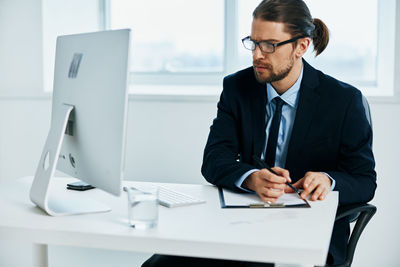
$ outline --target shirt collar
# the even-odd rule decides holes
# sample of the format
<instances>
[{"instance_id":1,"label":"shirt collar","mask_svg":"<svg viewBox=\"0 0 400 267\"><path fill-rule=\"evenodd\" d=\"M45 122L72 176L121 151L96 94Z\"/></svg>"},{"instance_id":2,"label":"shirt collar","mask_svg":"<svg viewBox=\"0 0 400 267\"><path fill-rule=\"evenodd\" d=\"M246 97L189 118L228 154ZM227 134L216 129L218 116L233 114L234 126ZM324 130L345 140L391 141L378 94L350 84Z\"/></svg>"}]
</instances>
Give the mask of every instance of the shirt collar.
<instances>
[{"instance_id":1,"label":"shirt collar","mask_svg":"<svg viewBox=\"0 0 400 267\"><path fill-rule=\"evenodd\" d=\"M294 85L290 88L283 94L279 97L286 102L285 103L295 108L297 108L299 92L301 83L303 76L303 67L305 66L302 66L300 75ZM276 97L280 96L279 95L270 83L267 83L267 90L268 104Z\"/></svg>"}]
</instances>

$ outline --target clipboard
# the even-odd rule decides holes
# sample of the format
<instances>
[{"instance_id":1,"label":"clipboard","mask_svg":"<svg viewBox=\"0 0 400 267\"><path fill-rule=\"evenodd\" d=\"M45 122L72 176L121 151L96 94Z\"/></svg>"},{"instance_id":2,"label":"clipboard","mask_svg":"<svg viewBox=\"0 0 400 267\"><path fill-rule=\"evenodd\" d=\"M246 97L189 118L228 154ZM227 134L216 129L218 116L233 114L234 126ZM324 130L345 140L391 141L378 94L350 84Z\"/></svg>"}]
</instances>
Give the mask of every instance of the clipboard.
<instances>
[{"instance_id":1,"label":"clipboard","mask_svg":"<svg viewBox=\"0 0 400 267\"><path fill-rule=\"evenodd\" d=\"M303 199L298 199L294 202L289 201L285 203L286 202L279 202L279 198L276 203L264 203L259 199L257 195L249 193L239 193L228 190L221 187L218 187L219 196L220 200L221 208L311 208L311 207L307 200ZM242 198L233 202L229 199L233 196L236 198ZM296 195L296 198L298 198L297 194L293 192L293 195Z\"/></svg>"}]
</instances>

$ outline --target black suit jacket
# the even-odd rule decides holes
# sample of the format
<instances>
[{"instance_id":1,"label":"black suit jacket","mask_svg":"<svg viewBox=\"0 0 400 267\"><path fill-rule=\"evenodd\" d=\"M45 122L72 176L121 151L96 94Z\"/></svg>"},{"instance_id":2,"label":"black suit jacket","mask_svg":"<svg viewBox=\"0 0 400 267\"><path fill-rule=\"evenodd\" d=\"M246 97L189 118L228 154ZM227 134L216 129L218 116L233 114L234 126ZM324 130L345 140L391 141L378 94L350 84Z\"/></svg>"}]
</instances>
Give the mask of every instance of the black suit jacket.
<instances>
[{"instance_id":1,"label":"black suit jacket","mask_svg":"<svg viewBox=\"0 0 400 267\"><path fill-rule=\"evenodd\" d=\"M372 149L372 129L366 117L361 94L359 90L345 83L339 81L315 69L303 60L303 77L300 88L298 105L292 132L289 143L285 169L289 169L291 180L295 182L303 177L307 171L319 171L328 173L337 182L334 190L339 191L339 204L367 202L373 198L376 187L376 174L374 170L375 165ZM265 130L265 119L267 99L266 86L257 82L252 67L225 77L223 84L223 89L218 106L218 111L211 127L203 158L202 173L206 180L213 184L235 190L239 190L234 184L247 171L257 166L252 159L252 155L260 156L266 139ZM347 242L348 230L338 233L341 245ZM338 255L339 261L345 256ZM334 257L338 253L331 250Z\"/></svg>"}]
</instances>

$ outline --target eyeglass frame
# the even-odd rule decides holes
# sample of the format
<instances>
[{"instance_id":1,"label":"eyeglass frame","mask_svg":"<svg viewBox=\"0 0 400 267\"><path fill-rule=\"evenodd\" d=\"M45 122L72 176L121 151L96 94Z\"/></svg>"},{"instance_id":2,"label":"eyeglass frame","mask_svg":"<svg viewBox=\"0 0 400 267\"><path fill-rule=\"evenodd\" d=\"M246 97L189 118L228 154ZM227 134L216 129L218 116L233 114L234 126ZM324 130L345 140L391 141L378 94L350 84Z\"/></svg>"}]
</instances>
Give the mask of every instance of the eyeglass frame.
<instances>
[{"instance_id":1,"label":"eyeglass frame","mask_svg":"<svg viewBox=\"0 0 400 267\"><path fill-rule=\"evenodd\" d=\"M275 52L277 47L281 46L285 44L294 42L301 38L310 37L306 35L301 35L296 37L295 37L285 41L277 43L271 43L267 41L258 41L252 40L250 36L245 37L241 40L243 45L245 49L252 51L255 51L258 45L258 48L259 46L261 52L271 54ZM267 44L272 46L273 47L273 51L270 52L264 51L260 45L260 43L267 43ZM246 41L249 40L253 42L255 44L254 49L251 49L247 48L244 42Z\"/></svg>"}]
</instances>

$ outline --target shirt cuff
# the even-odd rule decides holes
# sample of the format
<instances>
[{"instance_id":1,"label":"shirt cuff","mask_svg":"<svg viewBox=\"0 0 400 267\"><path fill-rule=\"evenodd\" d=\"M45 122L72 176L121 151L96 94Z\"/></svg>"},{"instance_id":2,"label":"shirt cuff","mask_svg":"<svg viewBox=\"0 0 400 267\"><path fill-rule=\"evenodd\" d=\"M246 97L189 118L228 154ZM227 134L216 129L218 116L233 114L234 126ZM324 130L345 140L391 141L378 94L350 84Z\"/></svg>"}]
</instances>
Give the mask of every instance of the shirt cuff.
<instances>
[{"instance_id":1,"label":"shirt cuff","mask_svg":"<svg viewBox=\"0 0 400 267\"><path fill-rule=\"evenodd\" d=\"M257 171L259 171L259 169L252 169L248 171L241 176L235 183L236 187L244 191L253 193L254 191L247 189L243 187L242 188L242 184L247 177L253 173Z\"/></svg>"},{"instance_id":2,"label":"shirt cuff","mask_svg":"<svg viewBox=\"0 0 400 267\"><path fill-rule=\"evenodd\" d=\"M328 173L322 172L322 173L326 175L331 179L332 183L331 187L331 191L333 191L335 187L336 183L336 182Z\"/></svg>"}]
</instances>

